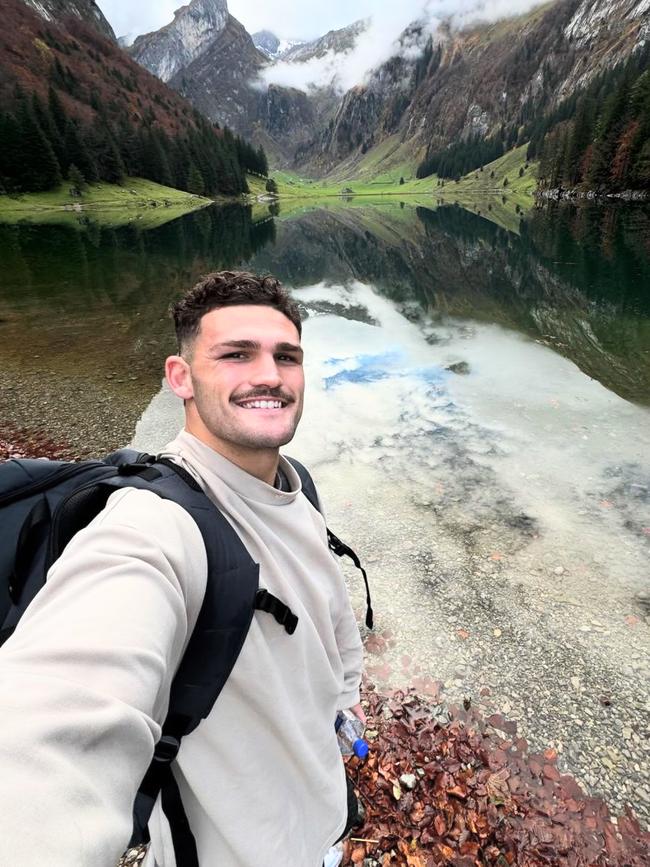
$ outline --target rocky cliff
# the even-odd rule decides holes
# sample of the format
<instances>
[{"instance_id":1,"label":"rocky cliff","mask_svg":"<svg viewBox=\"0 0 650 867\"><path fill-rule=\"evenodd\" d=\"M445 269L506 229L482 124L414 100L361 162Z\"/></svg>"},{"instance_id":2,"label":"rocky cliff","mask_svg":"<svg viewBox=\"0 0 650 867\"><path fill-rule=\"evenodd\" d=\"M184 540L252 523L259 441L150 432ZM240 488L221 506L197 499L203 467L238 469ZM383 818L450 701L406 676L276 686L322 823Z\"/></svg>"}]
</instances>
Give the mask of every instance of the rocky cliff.
<instances>
[{"instance_id":1,"label":"rocky cliff","mask_svg":"<svg viewBox=\"0 0 650 867\"><path fill-rule=\"evenodd\" d=\"M91 26L112 41L116 41L115 33L94 0L24 0L25 4L33 9L43 18L47 21L56 23L60 25L65 25L65 20L70 17L78 19Z\"/></svg>"},{"instance_id":2,"label":"rocky cliff","mask_svg":"<svg viewBox=\"0 0 650 867\"><path fill-rule=\"evenodd\" d=\"M326 126L338 106L338 96L332 88L320 88L307 93L300 89L264 82L263 73L274 61L269 55L275 53L279 63L291 56L296 63L302 63L331 51L348 50L364 25L360 22L309 43L283 44L269 32L257 34L259 48L245 29L227 10L226 0L191 0L190 4L177 11L174 21L157 31L138 38L129 50L134 59L185 96L205 115L221 125L226 125L264 147L274 165L294 164L296 149L308 145Z\"/></svg>"},{"instance_id":3,"label":"rocky cliff","mask_svg":"<svg viewBox=\"0 0 650 867\"><path fill-rule=\"evenodd\" d=\"M534 118L552 109L604 70L623 61L643 45L650 35L650 0L557 0L520 17L471 27L456 33L443 25L425 45L419 57L407 59L398 55L373 72L368 81L344 95L333 123L298 155L305 165L324 172L355 153L359 156L395 132L409 144L413 153L443 148L453 141L500 135L514 145L521 129Z\"/></svg>"},{"instance_id":4,"label":"rocky cliff","mask_svg":"<svg viewBox=\"0 0 650 867\"><path fill-rule=\"evenodd\" d=\"M350 167L368 151L393 135L403 143L401 154L416 163L422 156L472 138L500 137L507 148L521 140L533 120L550 111L601 72L624 60L650 38L650 0L554 0L520 17L454 30L449 23L440 25L432 35L427 25L416 21L397 38L395 54L343 95L324 79L301 90L285 85L309 78L307 64L330 58L335 69L337 56L350 52L368 24L362 21L281 53L274 34L258 35L261 52L241 24L228 14L225 0L194 0L176 13L174 22L156 33L138 38L132 50L134 58L171 84L214 121L227 124L265 147L273 164L295 166L308 173L325 174L345 160Z\"/></svg>"},{"instance_id":5,"label":"rocky cliff","mask_svg":"<svg viewBox=\"0 0 650 867\"><path fill-rule=\"evenodd\" d=\"M304 63L314 58L320 58L329 53L339 54L351 50L354 46L359 35L365 31L369 23L367 19L363 19L337 30L330 31L318 39L303 43L298 43L284 52L281 58L284 62Z\"/></svg>"},{"instance_id":6,"label":"rocky cliff","mask_svg":"<svg viewBox=\"0 0 650 867\"><path fill-rule=\"evenodd\" d=\"M159 30L138 37L130 48L130 53L135 60L165 82L170 81L177 72L186 68L209 49L221 36L229 20L229 16L226 0L193 0L190 4L175 11L173 21Z\"/></svg>"},{"instance_id":7,"label":"rocky cliff","mask_svg":"<svg viewBox=\"0 0 650 867\"><path fill-rule=\"evenodd\" d=\"M274 34L267 30L255 32L251 37L256 48L268 57L273 58L277 57L281 50L281 40Z\"/></svg>"}]
</instances>

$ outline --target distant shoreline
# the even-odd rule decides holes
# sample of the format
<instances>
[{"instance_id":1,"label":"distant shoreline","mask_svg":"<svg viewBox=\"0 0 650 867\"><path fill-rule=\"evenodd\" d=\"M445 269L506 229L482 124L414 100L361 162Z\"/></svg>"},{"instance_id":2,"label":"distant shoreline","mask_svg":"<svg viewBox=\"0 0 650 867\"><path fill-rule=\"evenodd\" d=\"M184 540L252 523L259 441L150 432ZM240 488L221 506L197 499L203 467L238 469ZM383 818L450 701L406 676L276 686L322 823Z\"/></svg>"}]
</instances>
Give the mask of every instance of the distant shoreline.
<instances>
[{"instance_id":1,"label":"distant shoreline","mask_svg":"<svg viewBox=\"0 0 650 867\"><path fill-rule=\"evenodd\" d=\"M108 213L112 218L123 214L127 223L136 214L159 208L178 216L212 204L213 200L167 187L139 178L126 178L122 185L99 183L89 185L82 190L77 190L68 182L54 190L16 195L0 195L0 220L4 222L16 222L30 218L66 213L73 215L91 214L95 216Z\"/></svg>"}]
</instances>

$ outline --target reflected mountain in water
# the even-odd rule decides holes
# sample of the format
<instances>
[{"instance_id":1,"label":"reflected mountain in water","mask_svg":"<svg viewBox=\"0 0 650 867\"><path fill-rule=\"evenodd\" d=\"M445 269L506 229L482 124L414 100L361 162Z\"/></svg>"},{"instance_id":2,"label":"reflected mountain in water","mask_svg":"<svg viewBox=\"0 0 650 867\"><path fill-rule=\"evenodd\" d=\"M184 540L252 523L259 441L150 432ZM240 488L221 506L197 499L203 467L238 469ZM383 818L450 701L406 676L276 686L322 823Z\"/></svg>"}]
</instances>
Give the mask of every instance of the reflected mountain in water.
<instances>
[{"instance_id":1,"label":"reflected mountain in water","mask_svg":"<svg viewBox=\"0 0 650 867\"><path fill-rule=\"evenodd\" d=\"M511 327L543 342L574 361L583 371L624 397L640 402L650 402L650 211L642 208L558 206L534 212L529 221L522 221L519 236L458 206L404 208L392 207L318 211L281 223L276 244L261 250L252 262L257 270L269 270L294 287L323 281L343 283L352 279L372 284L379 292L401 304L409 317L418 316L418 308L434 316L459 316Z\"/></svg>"},{"instance_id":2,"label":"reflected mountain in water","mask_svg":"<svg viewBox=\"0 0 650 867\"><path fill-rule=\"evenodd\" d=\"M650 210L641 206L578 207L562 204L532 213L516 234L458 206L414 207L404 202L372 205L343 204L337 200L322 208L288 217L264 212L254 221L252 208L235 205L208 208L146 231L133 227L0 225L0 357L6 376L0 391L0 417L17 426L34 426L36 418L48 429L75 431L75 442L105 449L130 439L137 418L159 387L163 358L175 347L167 312L170 301L211 270L244 267L274 273L292 288L323 283L350 287L358 280L394 302L408 320L453 317L503 325L546 344L576 363L582 370L625 398L650 403ZM342 309L321 298L309 315L331 312L372 324L372 316L359 301L349 297Z\"/></svg>"},{"instance_id":3,"label":"reflected mountain in water","mask_svg":"<svg viewBox=\"0 0 650 867\"><path fill-rule=\"evenodd\" d=\"M275 225L271 218L254 222L250 206L229 205L203 209L144 232L136 223L111 229L90 223L76 227L61 225L0 225L0 259L3 269L0 291L0 303L29 307L36 299L45 304L56 301L57 306L74 311L84 302L91 308L104 303L128 310L146 307L161 297L170 299L197 280L206 271L233 267L251 258L257 250L275 239Z\"/></svg>"}]
</instances>

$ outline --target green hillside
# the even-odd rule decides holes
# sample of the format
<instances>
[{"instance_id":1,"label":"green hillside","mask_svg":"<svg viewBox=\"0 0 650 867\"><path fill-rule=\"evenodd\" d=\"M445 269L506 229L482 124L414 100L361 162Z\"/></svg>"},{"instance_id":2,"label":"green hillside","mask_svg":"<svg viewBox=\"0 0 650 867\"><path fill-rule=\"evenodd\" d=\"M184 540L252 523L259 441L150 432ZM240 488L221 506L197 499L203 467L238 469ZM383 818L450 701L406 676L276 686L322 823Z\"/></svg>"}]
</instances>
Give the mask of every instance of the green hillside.
<instances>
[{"instance_id":1,"label":"green hillside","mask_svg":"<svg viewBox=\"0 0 650 867\"><path fill-rule=\"evenodd\" d=\"M37 223L78 223L81 217L89 218L96 223L115 226L137 221L140 225L149 227L159 225L185 213L210 204L212 200L167 187L141 178L128 177L122 186L100 182L89 185L80 191L71 188L70 183L62 184L53 190L43 192L0 196L0 223L32 222Z\"/></svg>"}]
</instances>

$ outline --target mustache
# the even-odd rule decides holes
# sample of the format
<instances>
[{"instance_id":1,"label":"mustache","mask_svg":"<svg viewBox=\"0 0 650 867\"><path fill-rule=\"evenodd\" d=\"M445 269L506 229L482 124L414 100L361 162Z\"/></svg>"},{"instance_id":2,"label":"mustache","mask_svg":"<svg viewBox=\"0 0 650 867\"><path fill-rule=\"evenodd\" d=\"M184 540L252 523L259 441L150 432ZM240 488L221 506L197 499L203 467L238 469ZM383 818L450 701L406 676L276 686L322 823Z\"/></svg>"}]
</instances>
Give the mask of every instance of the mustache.
<instances>
[{"instance_id":1,"label":"mustache","mask_svg":"<svg viewBox=\"0 0 650 867\"><path fill-rule=\"evenodd\" d=\"M266 387L253 389L249 391L232 397L230 401L238 403L244 401L258 399L266 399L281 400L287 404L295 402L295 398L285 392L280 388L274 388L270 389Z\"/></svg>"}]
</instances>

